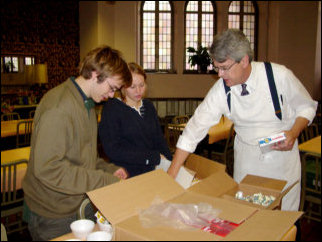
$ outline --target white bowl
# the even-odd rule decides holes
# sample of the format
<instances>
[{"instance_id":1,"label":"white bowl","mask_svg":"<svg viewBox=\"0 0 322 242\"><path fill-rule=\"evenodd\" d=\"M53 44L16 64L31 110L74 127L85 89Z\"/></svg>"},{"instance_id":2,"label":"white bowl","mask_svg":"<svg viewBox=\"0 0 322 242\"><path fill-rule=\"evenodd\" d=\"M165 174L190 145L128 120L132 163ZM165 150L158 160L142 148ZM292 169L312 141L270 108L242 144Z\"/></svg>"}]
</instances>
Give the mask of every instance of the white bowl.
<instances>
[{"instance_id":1,"label":"white bowl","mask_svg":"<svg viewBox=\"0 0 322 242\"><path fill-rule=\"evenodd\" d=\"M110 233L106 231L95 231L97 232L90 233L87 237L87 241L111 241L112 237L112 233Z\"/></svg>"},{"instance_id":2,"label":"white bowl","mask_svg":"<svg viewBox=\"0 0 322 242\"><path fill-rule=\"evenodd\" d=\"M93 231L95 224L93 221L86 219L82 219L74 221L70 225L70 227L75 237L82 240L85 240L88 234L89 234Z\"/></svg>"},{"instance_id":3,"label":"white bowl","mask_svg":"<svg viewBox=\"0 0 322 242\"><path fill-rule=\"evenodd\" d=\"M113 231L111 224L107 223L101 223L97 218L97 223L100 231L106 231L110 233L114 232Z\"/></svg>"}]
</instances>

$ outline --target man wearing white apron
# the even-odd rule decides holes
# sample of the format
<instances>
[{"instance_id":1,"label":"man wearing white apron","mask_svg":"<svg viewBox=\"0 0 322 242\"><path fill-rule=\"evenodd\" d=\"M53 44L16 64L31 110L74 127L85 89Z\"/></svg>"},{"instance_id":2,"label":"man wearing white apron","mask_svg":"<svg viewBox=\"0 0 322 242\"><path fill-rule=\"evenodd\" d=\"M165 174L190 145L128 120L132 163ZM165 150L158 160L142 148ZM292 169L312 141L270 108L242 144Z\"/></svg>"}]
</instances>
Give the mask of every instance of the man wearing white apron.
<instances>
[{"instance_id":1,"label":"man wearing white apron","mask_svg":"<svg viewBox=\"0 0 322 242\"><path fill-rule=\"evenodd\" d=\"M210 50L210 54L213 59L215 68L220 78L210 90L204 100L198 107L178 140L177 147L173 160L168 172L172 177L176 177L178 170L190 153L194 152L198 143L205 137L210 127L218 123L223 114L233 121L236 134L234 146L234 180L239 183L247 174L251 174L266 177L287 180L287 184L284 189L296 181L301 179L301 166L297 138L302 130L312 122L316 112L317 102L313 100L302 84L291 71L284 66L276 64L271 64L280 108L276 113L274 106L264 62L252 62L253 54L249 42L242 31L230 29L216 36ZM282 143L275 146L273 151L263 154L259 148L258 139L285 131L286 140ZM300 201L300 181L282 200L282 210L298 210ZM230 88L226 95L225 86Z\"/></svg>"}]
</instances>

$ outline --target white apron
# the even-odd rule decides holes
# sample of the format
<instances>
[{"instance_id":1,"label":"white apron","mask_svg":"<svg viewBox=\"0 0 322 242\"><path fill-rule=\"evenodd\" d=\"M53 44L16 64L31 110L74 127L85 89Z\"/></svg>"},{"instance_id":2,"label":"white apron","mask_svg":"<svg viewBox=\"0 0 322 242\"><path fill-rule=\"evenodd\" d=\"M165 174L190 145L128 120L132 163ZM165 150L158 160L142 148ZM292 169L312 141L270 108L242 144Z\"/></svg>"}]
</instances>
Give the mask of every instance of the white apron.
<instances>
[{"instance_id":1,"label":"white apron","mask_svg":"<svg viewBox=\"0 0 322 242\"><path fill-rule=\"evenodd\" d=\"M241 89L240 85L231 88L232 95L231 104L231 112L228 116L234 123L234 127L237 133L234 146L234 179L239 182L248 174L256 175L266 177L286 180L287 184L284 189L294 182L301 179L301 166L297 140L291 151L274 151L264 154L261 153L258 143L258 139L267 136L278 133L284 130L289 130L292 126L295 118L282 106L283 121L279 120L275 115L270 92L265 75L260 86L253 86L256 90L252 89L252 82L251 77L248 88L250 95L244 96L240 96ZM300 201L300 186L301 181L291 189L282 201L282 210L298 210Z\"/></svg>"}]
</instances>

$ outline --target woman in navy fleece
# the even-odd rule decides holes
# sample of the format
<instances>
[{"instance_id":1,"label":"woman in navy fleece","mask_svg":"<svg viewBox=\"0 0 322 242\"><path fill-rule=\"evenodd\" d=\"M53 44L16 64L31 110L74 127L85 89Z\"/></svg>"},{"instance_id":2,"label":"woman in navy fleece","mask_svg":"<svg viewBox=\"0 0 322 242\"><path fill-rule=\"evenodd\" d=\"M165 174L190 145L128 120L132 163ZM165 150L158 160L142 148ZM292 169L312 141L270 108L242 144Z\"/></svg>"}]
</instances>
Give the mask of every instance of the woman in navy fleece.
<instances>
[{"instance_id":1,"label":"woman in navy fleece","mask_svg":"<svg viewBox=\"0 0 322 242\"><path fill-rule=\"evenodd\" d=\"M155 166L159 164L161 158L165 158L171 161L172 157L171 153L163 136L156 111L153 105L149 100L143 99L146 89L146 75L142 67L134 63L127 64L132 74L132 84L129 86L124 86L121 91L121 98L113 98L108 100L105 104L102 111L101 121L99 125L99 135L104 151L110 160L115 164L125 168L128 172L130 177L154 170Z\"/></svg>"}]
</instances>

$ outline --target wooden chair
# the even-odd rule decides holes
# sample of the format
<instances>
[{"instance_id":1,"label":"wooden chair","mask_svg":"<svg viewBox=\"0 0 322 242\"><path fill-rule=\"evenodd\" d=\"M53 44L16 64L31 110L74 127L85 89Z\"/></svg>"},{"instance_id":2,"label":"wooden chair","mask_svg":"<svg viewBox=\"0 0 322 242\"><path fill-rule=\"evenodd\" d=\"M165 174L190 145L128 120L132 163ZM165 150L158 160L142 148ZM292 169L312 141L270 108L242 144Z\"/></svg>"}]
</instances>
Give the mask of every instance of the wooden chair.
<instances>
[{"instance_id":1,"label":"wooden chair","mask_svg":"<svg viewBox=\"0 0 322 242\"><path fill-rule=\"evenodd\" d=\"M189 116L187 115L183 115L179 116L175 116L172 121L172 123L176 124L180 124L187 123L189 120Z\"/></svg>"},{"instance_id":2,"label":"wooden chair","mask_svg":"<svg viewBox=\"0 0 322 242\"><path fill-rule=\"evenodd\" d=\"M24 120L17 123L16 142L16 148L28 146L30 146L30 143L33 126L33 120ZM23 130L22 134L21 131L21 130Z\"/></svg>"},{"instance_id":3,"label":"wooden chair","mask_svg":"<svg viewBox=\"0 0 322 242\"><path fill-rule=\"evenodd\" d=\"M300 134L298 138L298 143L300 144L306 141L318 136L319 134L318 125L316 123L312 123L311 125L306 127Z\"/></svg>"},{"instance_id":4,"label":"wooden chair","mask_svg":"<svg viewBox=\"0 0 322 242\"><path fill-rule=\"evenodd\" d=\"M179 126L175 124L167 124L166 130L165 134L168 145L170 150L172 154L174 153L176 149L176 145L180 135L181 135L182 131L182 127Z\"/></svg>"},{"instance_id":5,"label":"wooden chair","mask_svg":"<svg viewBox=\"0 0 322 242\"><path fill-rule=\"evenodd\" d=\"M304 216L309 220L313 220L321 222L321 157L316 156L309 153L305 153L301 158L302 166L302 180L301 195L300 210L305 212Z\"/></svg>"},{"instance_id":6,"label":"wooden chair","mask_svg":"<svg viewBox=\"0 0 322 242\"><path fill-rule=\"evenodd\" d=\"M31 110L29 113L29 118L32 119L33 119L35 114L35 110Z\"/></svg>"},{"instance_id":7,"label":"wooden chair","mask_svg":"<svg viewBox=\"0 0 322 242\"><path fill-rule=\"evenodd\" d=\"M1 121L5 121L16 120L20 120L20 116L19 113L15 112L10 112L12 113L5 113L1 114Z\"/></svg>"},{"instance_id":8,"label":"wooden chair","mask_svg":"<svg viewBox=\"0 0 322 242\"><path fill-rule=\"evenodd\" d=\"M27 228L27 225L23 222L22 218L23 204L24 197L23 196L22 190L18 191L16 186L17 172L17 166L21 164L26 164L29 162L25 159L21 159L7 163L1 164L1 177L2 181L1 186L2 191L1 210L1 219L5 221L5 226L7 230L7 234L12 234L10 233L21 231Z\"/></svg>"}]
</instances>

